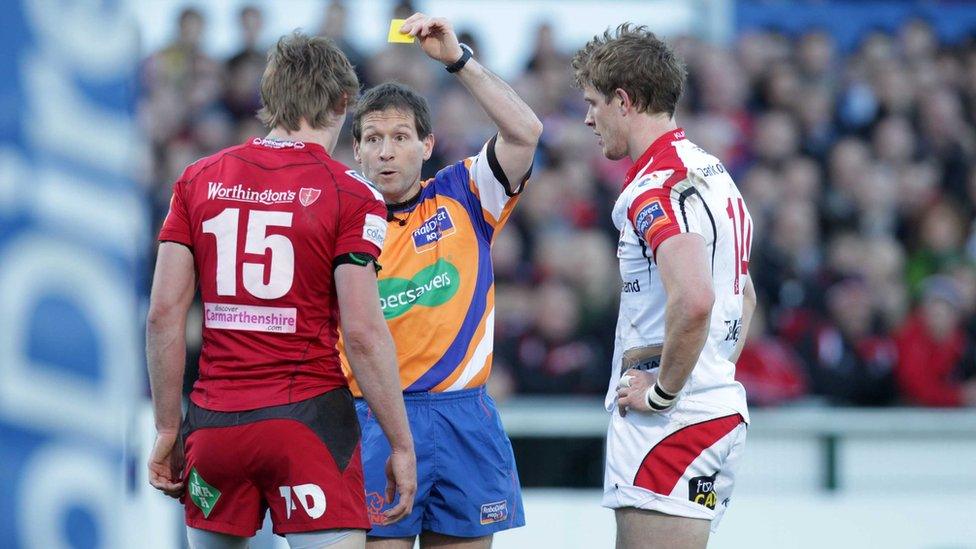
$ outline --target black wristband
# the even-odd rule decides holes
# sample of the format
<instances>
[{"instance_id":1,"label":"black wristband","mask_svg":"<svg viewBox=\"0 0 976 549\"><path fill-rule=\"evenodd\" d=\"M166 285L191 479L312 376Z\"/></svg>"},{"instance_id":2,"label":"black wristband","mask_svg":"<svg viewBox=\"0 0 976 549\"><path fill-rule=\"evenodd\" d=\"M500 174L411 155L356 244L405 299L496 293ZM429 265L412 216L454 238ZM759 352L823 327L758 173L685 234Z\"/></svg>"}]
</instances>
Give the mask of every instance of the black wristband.
<instances>
[{"instance_id":1,"label":"black wristband","mask_svg":"<svg viewBox=\"0 0 976 549\"><path fill-rule=\"evenodd\" d=\"M473 55L473 51L467 44L461 43L459 45L463 52L460 58L453 63L444 68L450 73L456 73L462 69Z\"/></svg>"},{"instance_id":2,"label":"black wristband","mask_svg":"<svg viewBox=\"0 0 976 549\"><path fill-rule=\"evenodd\" d=\"M665 391L655 382L652 387L646 390L645 395L645 400L650 409L657 411L662 411L671 407L674 403L678 395L671 395Z\"/></svg>"},{"instance_id":3,"label":"black wristband","mask_svg":"<svg viewBox=\"0 0 976 549\"><path fill-rule=\"evenodd\" d=\"M663 390L658 383L653 384L653 388L656 394L663 399L668 400L674 400L677 396L677 394L671 394Z\"/></svg>"},{"instance_id":4,"label":"black wristband","mask_svg":"<svg viewBox=\"0 0 976 549\"><path fill-rule=\"evenodd\" d=\"M670 408L670 405L665 406L659 405L654 402L648 399L647 403L652 410L657 411L662 411L667 409Z\"/></svg>"}]
</instances>

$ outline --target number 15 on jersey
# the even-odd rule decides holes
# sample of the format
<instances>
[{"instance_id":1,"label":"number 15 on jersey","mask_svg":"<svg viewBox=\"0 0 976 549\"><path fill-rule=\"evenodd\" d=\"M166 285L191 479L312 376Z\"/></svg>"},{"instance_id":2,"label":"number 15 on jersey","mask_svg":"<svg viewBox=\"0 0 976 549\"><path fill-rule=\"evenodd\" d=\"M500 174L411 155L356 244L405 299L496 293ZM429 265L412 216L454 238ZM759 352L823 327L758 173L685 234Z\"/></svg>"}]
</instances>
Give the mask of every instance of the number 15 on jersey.
<instances>
[{"instance_id":1,"label":"number 15 on jersey","mask_svg":"<svg viewBox=\"0 0 976 549\"><path fill-rule=\"evenodd\" d=\"M294 277L294 247L288 237L280 234L267 234L268 227L291 227L293 214L289 212L253 210L244 212L247 218L244 246L244 253L262 255L271 252L270 269L265 283L265 263L242 262L242 279L245 290L255 297L268 300L282 297L291 289ZM226 208L219 214L203 222L202 229L204 233L213 234L216 239L217 260L216 265L216 285L218 296L237 296L237 255L241 212L239 208Z\"/></svg>"}]
</instances>

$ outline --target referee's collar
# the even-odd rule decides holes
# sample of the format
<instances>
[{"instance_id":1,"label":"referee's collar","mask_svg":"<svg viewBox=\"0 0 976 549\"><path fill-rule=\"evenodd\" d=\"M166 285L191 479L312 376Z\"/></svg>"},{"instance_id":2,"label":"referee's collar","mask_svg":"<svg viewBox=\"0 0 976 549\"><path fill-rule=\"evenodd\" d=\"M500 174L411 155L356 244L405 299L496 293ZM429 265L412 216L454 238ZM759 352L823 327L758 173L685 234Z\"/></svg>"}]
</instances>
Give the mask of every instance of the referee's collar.
<instances>
[{"instance_id":1,"label":"referee's collar","mask_svg":"<svg viewBox=\"0 0 976 549\"><path fill-rule=\"evenodd\" d=\"M394 213L401 212L413 208L419 201L424 189L421 185L414 196L402 202L396 203L390 203L386 204L387 210L387 221L392 221Z\"/></svg>"}]
</instances>

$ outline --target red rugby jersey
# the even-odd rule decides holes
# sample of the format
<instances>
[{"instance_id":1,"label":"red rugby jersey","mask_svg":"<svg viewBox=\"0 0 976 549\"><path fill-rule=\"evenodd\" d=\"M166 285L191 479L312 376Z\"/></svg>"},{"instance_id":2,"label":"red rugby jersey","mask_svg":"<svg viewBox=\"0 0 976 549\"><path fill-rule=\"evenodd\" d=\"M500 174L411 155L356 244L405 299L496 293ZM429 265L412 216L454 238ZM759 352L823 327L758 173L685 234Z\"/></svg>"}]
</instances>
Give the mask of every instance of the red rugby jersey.
<instances>
[{"instance_id":1,"label":"red rugby jersey","mask_svg":"<svg viewBox=\"0 0 976 549\"><path fill-rule=\"evenodd\" d=\"M349 252L367 253L379 258L387 226L386 211L381 195L363 178L329 156L321 145L310 143L277 141L255 138L244 144L232 147L191 164L176 183L168 215L159 234L159 240L181 243L192 249L204 314L200 375L190 396L199 407L219 411L238 411L289 403L309 398L346 384L336 349L338 313L333 275L333 259Z\"/></svg>"}]
</instances>

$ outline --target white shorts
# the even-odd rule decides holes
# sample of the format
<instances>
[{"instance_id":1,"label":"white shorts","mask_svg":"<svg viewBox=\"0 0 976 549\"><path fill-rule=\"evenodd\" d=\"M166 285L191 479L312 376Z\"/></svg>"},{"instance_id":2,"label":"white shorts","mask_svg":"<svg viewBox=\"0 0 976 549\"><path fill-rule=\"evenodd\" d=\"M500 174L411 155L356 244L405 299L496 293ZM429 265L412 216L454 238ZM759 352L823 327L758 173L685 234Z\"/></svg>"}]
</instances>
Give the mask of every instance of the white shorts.
<instances>
[{"instance_id":1,"label":"white shorts","mask_svg":"<svg viewBox=\"0 0 976 549\"><path fill-rule=\"evenodd\" d=\"M603 506L615 509L626 507L657 511L665 514L712 521L710 530L715 531L729 503L734 483L736 469L746 438L747 425L740 414L732 412L718 414L700 409L692 402L679 400L676 407L662 413L629 413L623 418L614 410L608 430Z\"/></svg>"}]
</instances>

